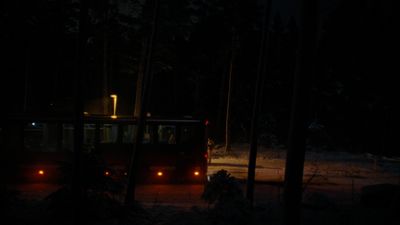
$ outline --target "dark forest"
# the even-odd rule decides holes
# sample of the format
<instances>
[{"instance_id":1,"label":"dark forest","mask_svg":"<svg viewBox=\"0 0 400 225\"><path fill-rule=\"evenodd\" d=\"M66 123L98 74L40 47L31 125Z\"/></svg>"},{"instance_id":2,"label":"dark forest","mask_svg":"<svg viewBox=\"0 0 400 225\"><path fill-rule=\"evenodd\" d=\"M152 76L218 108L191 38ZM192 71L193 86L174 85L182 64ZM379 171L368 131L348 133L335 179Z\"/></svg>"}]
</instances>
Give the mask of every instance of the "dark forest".
<instances>
[{"instance_id":1,"label":"dark forest","mask_svg":"<svg viewBox=\"0 0 400 225\"><path fill-rule=\"evenodd\" d=\"M152 115L169 116L201 116L209 119L213 128L213 136L223 142L229 75L231 80L230 124L233 142L248 142L249 130L260 44L263 8L261 3L254 1L193 1L160 2L151 66L153 76L148 110ZM397 85L394 81L396 74L395 51L393 46L398 42L394 35L396 16L391 1L343 1L320 13L315 74L312 80L311 106L309 110L310 144L329 149L341 148L350 151L365 151L383 154L395 154L395 125L397 120L395 93ZM73 75L76 71L76 59L79 16L79 1L3 1L1 12L1 36L3 108L2 113L69 114L73 108ZM118 115L133 115L137 75L144 59L143 52L151 29L152 17L151 5L146 1L90 1L85 58L84 93L85 111L94 114L109 114L111 110L109 95L116 92L119 97ZM267 55L261 113L259 117L260 143L269 146L286 145L290 110L293 76L295 70L299 28L296 15L289 15L283 10L271 10L268 31Z\"/></svg>"}]
</instances>

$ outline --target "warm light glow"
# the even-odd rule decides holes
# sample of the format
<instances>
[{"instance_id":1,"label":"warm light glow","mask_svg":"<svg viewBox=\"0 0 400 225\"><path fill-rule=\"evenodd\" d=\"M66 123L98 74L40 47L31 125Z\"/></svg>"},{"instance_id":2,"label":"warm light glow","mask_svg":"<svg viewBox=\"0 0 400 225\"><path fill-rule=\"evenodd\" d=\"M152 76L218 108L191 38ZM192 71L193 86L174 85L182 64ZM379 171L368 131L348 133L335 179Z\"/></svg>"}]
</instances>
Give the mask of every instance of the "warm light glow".
<instances>
[{"instance_id":1,"label":"warm light glow","mask_svg":"<svg viewBox=\"0 0 400 225\"><path fill-rule=\"evenodd\" d=\"M195 176L199 176L201 174L197 171L195 171L194 174Z\"/></svg>"},{"instance_id":2,"label":"warm light glow","mask_svg":"<svg viewBox=\"0 0 400 225\"><path fill-rule=\"evenodd\" d=\"M44 175L44 171L42 170L38 170L38 174L40 175Z\"/></svg>"},{"instance_id":3,"label":"warm light glow","mask_svg":"<svg viewBox=\"0 0 400 225\"><path fill-rule=\"evenodd\" d=\"M110 172L109 171L105 171L104 175L105 173L105 176L109 176L110 174Z\"/></svg>"},{"instance_id":4,"label":"warm light glow","mask_svg":"<svg viewBox=\"0 0 400 225\"><path fill-rule=\"evenodd\" d=\"M111 94L110 97L113 98L113 115L111 117L112 119L116 119L117 117L116 113L117 103L117 95L115 94Z\"/></svg>"},{"instance_id":5,"label":"warm light glow","mask_svg":"<svg viewBox=\"0 0 400 225\"><path fill-rule=\"evenodd\" d=\"M163 177L163 172L159 171L158 173L157 171L157 176L161 177L162 175Z\"/></svg>"}]
</instances>

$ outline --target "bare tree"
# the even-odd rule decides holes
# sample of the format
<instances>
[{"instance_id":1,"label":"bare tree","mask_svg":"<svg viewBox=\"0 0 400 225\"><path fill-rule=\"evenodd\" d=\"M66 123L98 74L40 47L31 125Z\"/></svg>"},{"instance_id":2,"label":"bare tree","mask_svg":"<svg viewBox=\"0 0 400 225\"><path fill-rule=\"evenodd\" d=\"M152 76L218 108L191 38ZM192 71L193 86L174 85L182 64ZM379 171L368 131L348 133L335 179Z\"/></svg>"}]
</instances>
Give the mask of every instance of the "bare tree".
<instances>
[{"instance_id":1,"label":"bare tree","mask_svg":"<svg viewBox=\"0 0 400 225\"><path fill-rule=\"evenodd\" d=\"M136 141L133 148L131 156L128 174L128 182L124 201L127 206L135 201L136 176L138 160L135 154L141 150L143 137L144 133L145 119L145 115L148 103L149 96L152 77L152 73L151 69L153 52L153 44L155 36L157 30L158 10L159 4L158 0L154 0L152 26L151 32L147 43L145 52L146 54L144 62L144 73L141 82L142 82L140 88L142 93L138 93L140 98L140 104L136 104L135 106L140 107L134 110L138 113L137 122L138 120L137 126Z\"/></svg>"},{"instance_id":2,"label":"bare tree","mask_svg":"<svg viewBox=\"0 0 400 225\"><path fill-rule=\"evenodd\" d=\"M82 158L83 136L83 111L84 107L83 96L83 84L85 73L85 50L87 41L88 11L88 0L81 0L80 3L79 30L78 42L77 51L76 72L75 76L74 97L75 106L74 111L74 147L73 170L72 188L74 204L73 212L74 218L74 224L81 224L80 217L81 219L81 203L83 194L82 177Z\"/></svg>"},{"instance_id":3,"label":"bare tree","mask_svg":"<svg viewBox=\"0 0 400 225\"><path fill-rule=\"evenodd\" d=\"M108 55L109 57L108 47L109 43L108 38L108 31L109 9L108 0L104 0L103 3L103 55L103 90L102 88L103 94L103 114L105 115L109 114L109 89L108 85L109 79L109 73L108 75L109 67L108 62L109 60Z\"/></svg>"},{"instance_id":4,"label":"bare tree","mask_svg":"<svg viewBox=\"0 0 400 225\"><path fill-rule=\"evenodd\" d=\"M225 127L225 152L229 152L231 149L230 124L230 119L231 103L232 83L232 78L235 60L236 56L236 52L238 47L238 37L236 32L233 32L232 36L231 55L229 67L228 81L227 100L226 108Z\"/></svg>"},{"instance_id":5,"label":"bare tree","mask_svg":"<svg viewBox=\"0 0 400 225\"><path fill-rule=\"evenodd\" d=\"M271 8L271 4L272 0L268 0L265 6L265 11L263 17L263 25L262 25L260 49L259 53L256 83L254 98L252 115L251 122L250 150L249 151L248 175L247 180L247 189L246 196L249 201L253 203L254 188L255 172L258 140L258 126L257 128L259 112L261 108L262 97L263 93L263 87L266 75L266 64L268 63L267 58L268 41L269 25Z\"/></svg>"},{"instance_id":6,"label":"bare tree","mask_svg":"<svg viewBox=\"0 0 400 225\"><path fill-rule=\"evenodd\" d=\"M301 30L298 56L297 61L297 66L294 79L291 115L287 156L286 160L284 192L284 220L286 225L294 225L301 224L301 211L303 176L306 143L307 123L309 119L308 111L310 104L310 94L312 75L314 72L314 64L317 35L317 0L302 0Z\"/></svg>"}]
</instances>

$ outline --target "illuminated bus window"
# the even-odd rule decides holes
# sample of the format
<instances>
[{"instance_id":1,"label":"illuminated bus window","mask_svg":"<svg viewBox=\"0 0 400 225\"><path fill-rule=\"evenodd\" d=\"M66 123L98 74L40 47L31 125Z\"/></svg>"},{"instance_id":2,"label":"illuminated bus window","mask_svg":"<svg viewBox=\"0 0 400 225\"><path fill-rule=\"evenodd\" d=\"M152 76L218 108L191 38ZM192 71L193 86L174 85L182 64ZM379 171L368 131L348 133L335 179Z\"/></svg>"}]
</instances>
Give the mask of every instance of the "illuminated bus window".
<instances>
[{"instance_id":1,"label":"illuminated bus window","mask_svg":"<svg viewBox=\"0 0 400 225\"><path fill-rule=\"evenodd\" d=\"M146 125L144 129L143 139L143 143L146 144L153 143L154 141L154 126L150 125Z\"/></svg>"},{"instance_id":2,"label":"illuminated bus window","mask_svg":"<svg viewBox=\"0 0 400 225\"><path fill-rule=\"evenodd\" d=\"M135 125L129 124L131 125L123 125L122 128L122 143L135 143L135 139L137 134L137 126ZM153 143L154 136L153 131L154 130L152 125L146 125L144 129L143 139L142 143L148 144L149 143Z\"/></svg>"},{"instance_id":3,"label":"illuminated bus window","mask_svg":"<svg viewBox=\"0 0 400 225\"><path fill-rule=\"evenodd\" d=\"M116 124L105 124L101 126L100 127L100 143L115 143L117 142L118 132L118 125Z\"/></svg>"},{"instance_id":4,"label":"illuminated bus window","mask_svg":"<svg viewBox=\"0 0 400 225\"><path fill-rule=\"evenodd\" d=\"M170 125L159 125L158 128L158 141L159 143L172 144L176 144L176 126Z\"/></svg>"}]
</instances>

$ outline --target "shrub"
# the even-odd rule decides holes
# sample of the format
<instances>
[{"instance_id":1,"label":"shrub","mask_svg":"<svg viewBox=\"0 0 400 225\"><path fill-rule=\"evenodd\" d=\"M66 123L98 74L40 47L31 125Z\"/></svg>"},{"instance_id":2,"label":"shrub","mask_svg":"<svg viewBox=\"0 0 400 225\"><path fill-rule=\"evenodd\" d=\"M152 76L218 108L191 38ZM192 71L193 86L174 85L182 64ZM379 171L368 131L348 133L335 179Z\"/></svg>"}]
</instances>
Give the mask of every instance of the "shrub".
<instances>
[{"instance_id":1,"label":"shrub","mask_svg":"<svg viewBox=\"0 0 400 225\"><path fill-rule=\"evenodd\" d=\"M210 217L214 224L249 224L251 216L251 207L249 203L245 197L238 181L225 170L221 170L214 174L210 177L210 181L206 185L204 191L202 195L202 199L206 200L208 203L213 205L213 207L210 211Z\"/></svg>"}]
</instances>

